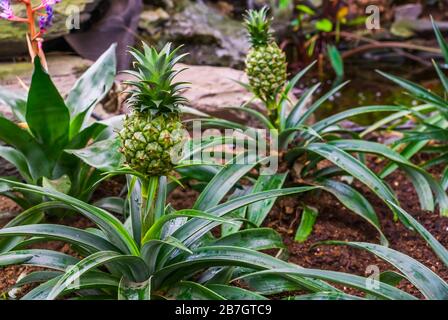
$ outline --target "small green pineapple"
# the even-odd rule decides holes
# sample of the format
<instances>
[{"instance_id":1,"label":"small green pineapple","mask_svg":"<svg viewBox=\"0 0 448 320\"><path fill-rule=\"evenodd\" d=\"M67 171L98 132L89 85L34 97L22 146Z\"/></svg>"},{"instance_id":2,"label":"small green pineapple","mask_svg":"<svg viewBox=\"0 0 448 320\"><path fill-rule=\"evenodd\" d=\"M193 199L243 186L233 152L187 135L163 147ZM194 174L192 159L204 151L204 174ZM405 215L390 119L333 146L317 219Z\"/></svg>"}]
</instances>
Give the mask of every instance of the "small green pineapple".
<instances>
[{"instance_id":1,"label":"small green pineapple","mask_svg":"<svg viewBox=\"0 0 448 320\"><path fill-rule=\"evenodd\" d=\"M123 128L119 134L121 141L121 151L125 156L127 164L133 169L147 176L159 176L168 175L172 170L185 142L185 132L180 117L179 105L186 103L186 99L182 97L180 91L186 83L174 82L174 78L180 71L174 69L176 64L184 55L176 57L177 49L171 51L171 44L167 44L160 52L143 43L143 52L132 48L131 53L135 59L134 66L137 71L127 71L127 73L135 76L138 80L125 82L134 88L129 90L130 96L127 102L133 111L124 118Z\"/></svg>"},{"instance_id":2,"label":"small green pineapple","mask_svg":"<svg viewBox=\"0 0 448 320\"><path fill-rule=\"evenodd\" d=\"M246 72L248 76L250 85L255 94L259 98L267 104L268 109L274 108L276 97L280 90L284 85L287 78L287 67L285 54L276 43L272 35L270 28L272 19L267 17L268 9L265 7L260 10L249 10L245 17L245 25L250 36L251 48L246 59Z\"/></svg>"}]
</instances>

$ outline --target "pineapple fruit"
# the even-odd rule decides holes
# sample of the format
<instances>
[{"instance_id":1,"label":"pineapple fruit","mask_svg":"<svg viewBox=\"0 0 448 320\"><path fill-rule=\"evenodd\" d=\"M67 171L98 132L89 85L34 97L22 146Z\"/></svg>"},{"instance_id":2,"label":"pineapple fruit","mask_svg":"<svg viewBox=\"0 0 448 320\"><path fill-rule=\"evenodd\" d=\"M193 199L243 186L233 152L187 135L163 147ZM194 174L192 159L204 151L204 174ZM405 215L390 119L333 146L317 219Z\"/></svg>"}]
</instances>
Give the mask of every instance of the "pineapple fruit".
<instances>
[{"instance_id":1,"label":"pineapple fruit","mask_svg":"<svg viewBox=\"0 0 448 320\"><path fill-rule=\"evenodd\" d=\"M121 141L121 151L125 156L127 164L133 169L147 176L162 176L167 175L173 170L176 160L179 156L186 139L184 128L180 118L179 106L187 101L180 93L185 83L174 82L174 78L180 71L175 71L175 65L184 55L176 57L178 49L172 50L169 43L159 52L143 43L143 52L133 49L131 53L135 59L134 66L137 71L126 71L134 76L137 80L125 82L133 87L129 91L130 96L127 102L132 111L124 120L123 128L119 134Z\"/></svg>"},{"instance_id":2,"label":"pineapple fruit","mask_svg":"<svg viewBox=\"0 0 448 320\"><path fill-rule=\"evenodd\" d=\"M276 43L273 37L270 29L271 19L267 17L267 6L258 11L254 10L249 10L245 17L245 25L250 37L251 47L246 59L246 73L249 79L249 83L255 95L265 103L269 112L275 112L276 107L275 103L277 95L287 79L287 66L285 53L279 47Z\"/></svg>"}]
</instances>

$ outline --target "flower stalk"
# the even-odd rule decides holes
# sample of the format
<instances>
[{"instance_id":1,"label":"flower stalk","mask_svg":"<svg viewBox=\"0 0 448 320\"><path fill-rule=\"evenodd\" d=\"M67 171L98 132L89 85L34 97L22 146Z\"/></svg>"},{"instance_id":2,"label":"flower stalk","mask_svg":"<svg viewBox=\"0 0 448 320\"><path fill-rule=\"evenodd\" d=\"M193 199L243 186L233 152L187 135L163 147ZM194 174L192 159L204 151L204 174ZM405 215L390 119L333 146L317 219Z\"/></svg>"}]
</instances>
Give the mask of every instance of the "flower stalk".
<instances>
[{"instance_id":1,"label":"flower stalk","mask_svg":"<svg viewBox=\"0 0 448 320\"><path fill-rule=\"evenodd\" d=\"M27 42L30 55L33 61L36 56L40 57L41 62L45 69L48 69L44 52L42 48L43 36L52 24L53 18L53 6L62 0L42 0L40 4L34 7L31 0L16 0L25 6L26 12L26 17L20 17L15 15L11 5L11 0L0 0L0 19L3 19L14 22L26 23L28 26ZM39 23L39 29L36 24L37 18Z\"/></svg>"}]
</instances>

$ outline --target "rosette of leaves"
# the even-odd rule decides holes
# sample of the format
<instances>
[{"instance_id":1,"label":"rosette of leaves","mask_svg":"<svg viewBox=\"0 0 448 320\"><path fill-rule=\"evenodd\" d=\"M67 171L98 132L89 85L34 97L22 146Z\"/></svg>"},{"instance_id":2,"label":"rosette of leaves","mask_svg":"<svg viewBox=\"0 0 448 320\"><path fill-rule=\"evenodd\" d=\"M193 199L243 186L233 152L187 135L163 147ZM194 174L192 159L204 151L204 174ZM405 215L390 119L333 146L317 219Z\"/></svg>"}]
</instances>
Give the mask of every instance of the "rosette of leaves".
<instances>
[{"instance_id":1,"label":"rosette of leaves","mask_svg":"<svg viewBox=\"0 0 448 320\"><path fill-rule=\"evenodd\" d=\"M403 112L404 106L365 106L351 109L334 115L310 125L311 116L329 99L343 89L348 82L338 84L318 98L313 99L321 84L316 84L304 91L297 103L291 103L289 96L293 89L314 64L312 63L283 85L277 85L278 90L270 99L268 117L247 105L228 108L234 111L244 113L256 119L261 127L270 131L271 139L277 141L280 153L292 169L294 179L297 183L321 187L318 192L329 192L339 200L346 207L363 218L378 230L383 244L387 244L387 240L382 234L379 221L373 208L364 196L350 185L355 178L367 186L378 196L386 202L394 213L395 220L399 218L395 208L388 203L399 203L389 186L366 165L366 155L373 155L386 160L393 166L402 168L412 182L419 196L422 209L433 211L437 203L443 215L448 213L448 198L441 184L425 171L411 163L407 158L395 151L381 144L362 140L360 136L340 126L341 122L360 115L373 112ZM226 128L240 130L250 141L260 139L255 128L230 121L207 117L201 121L205 127ZM316 209L304 205L302 220L296 236L297 241L304 241L309 234L318 214ZM266 176L262 174L250 189L256 190L263 188L281 188L286 181L287 173ZM261 225L273 205L272 201L263 206L245 209L240 215L247 215L252 222ZM261 14L261 22L266 21L265 11L254 15L253 22ZM241 84L260 98L250 82L250 85Z\"/></svg>"},{"instance_id":2,"label":"rosette of leaves","mask_svg":"<svg viewBox=\"0 0 448 320\"><path fill-rule=\"evenodd\" d=\"M48 74L43 68L39 59L35 59L34 70L29 91L25 94L14 92L0 86L0 101L9 106L20 123L16 123L0 116L0 139L6 146L0 146L0 156L15 166L22 180L29 184L52 188L85 201L89 200L93 190L91 186L101 178L101 172L116 166L122 160L119 155L110 151L112 146L117 143L113 139L109 139L113 133L109 127L118 118L113 118L107 121L90 122L93 108L101 101L111 88L116 74L115 44L109 49L79 78L65 99L60 94ZM35 195L14 194L1 192L25 209L29 208L41 202L43 198Z\"/></svg>"},{"instance_id":3,"label":"rosette of leaves","mask_svg":"<svg viewBox=\"0 0 448 320\"><path fill-rule=\"evenodd\" d=\"M18 244L9 252L0 254L0 266L21 265L45 267L47 271L35 271L18 280L17 287L30 284L38 285L23 296L23 300L62 299L111 299L134 300L165 299L224 300L262 300L276 294L281 294L297 300L354 300L371 299L410 300L416 297L395 287L403 279L409 280L427 299L447 299L448 285L431 270L419 262L399 252L380 245L364 243L326 243L348 245L369 251L393 265L397 271L386 271L380 275L378 285L368 285L371 279L340 272L304 268L260 252L265 249L283 249L283 244L279 235L270 229L254 228L237 232L226 236L217 236L211 230L222 224L232 224L236 222L231 213L248 205L280 196L308 191L314 187L302 187L263 191L229 200L223 200L230 183L223 185L213 180L200 195L192 209L175 210L165 201L169 186L164 177L148 187L149 197L142 190L146 180L139 176L128 175L127 217L121 220L104 210L54 190L1 179L2 188L12 191L26 191L47 197L50 201L40 205L49 207L58 206L69 208L92 221L96 226L85 230L59 225L30 225L0 229L0 239L22 235L28 239ZM397 207L400 215L422 234L444 263L448 263L448 251L407 213ZM70 244L77 256L49 250L29 249L30 245L55 239ZM345 287L358 289L362 294L355 296L345 293L329 283L337 283ZM231 176L246 170L245 165L226 165L227 174ZM41 208L32 208L26 214L31 215ZM237 280L244 288L234 285ZM298 296L297 291L304 292Z\"/></svg>"},{"instance_id":4,"label":"rosette of leaves","mask_svg":"<svg viewBox=\"0 0 448 320\"><path fill-rule=\"evenodd\" d=\"M228 108L251 116L258 121L259 127L252 127L242 124L209 116L195 119L202 121L203 127L228 128L236 130L248 140L261 142L256 130L260 128L267 129L273 139L278 143L279 155L275 152L270 156L279 157L280 162L288 163L289 172L261 175L244 191L249 193L262 190L281 189L290 174L294 184L319 187L313 193L328 192L338 199L343 205L364 219L377 229L383 244L387 246L387 240L382 233L378 218L373 207L365 197L351 185L354 179L365 185L389 206L397 220L400 216L392 203L399 205L397 198L389 186L367 166L366 155L374 155L402 169L411 180L420 197L422 209L433 210L438 203L442 213L448 213L448 198L441 184L423 169L410 162L406 157L382 144L362 140L358 134L342 127L339 123L352 117L373 112L402 112L406 109L401 106L363 106L347 110L310 124L309 119L328 99L341 90L348 82L339 85L315 99L312 98L320 86L319 82L305 91L296 103L292 104L288 97L290 92L313 65L312 64L300 72L285 84L283 93L277 101L279 110L277 122L273 122L260 112L246 105ZM274 204L272 200L260 205L252 205L238 213L257 225L261 225ZM297 239L303 242L310 233L318 211L304 204L302 222L298 230ZM410 227L404 219L403 223Z\"/></svg>"}]
</instances>

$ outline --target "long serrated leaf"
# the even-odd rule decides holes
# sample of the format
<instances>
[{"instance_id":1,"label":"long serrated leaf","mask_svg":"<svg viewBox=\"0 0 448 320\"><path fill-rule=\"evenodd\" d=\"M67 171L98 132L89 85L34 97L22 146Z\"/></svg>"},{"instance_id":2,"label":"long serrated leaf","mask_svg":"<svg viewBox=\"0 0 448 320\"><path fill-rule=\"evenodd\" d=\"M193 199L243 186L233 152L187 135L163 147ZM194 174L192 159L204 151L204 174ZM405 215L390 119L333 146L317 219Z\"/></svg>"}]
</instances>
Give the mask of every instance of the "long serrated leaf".
<instances>
[{"instance_id":1,"label":"long serrated leaf","mask_svg":"<svg viewBox=\"0 0 448 320\"><path fill-rule=\"evenodd\" d=\"M201 247L194 250L194 254L190 255L181 261L170 265L161 269L154 274L155 288L159 287L165 280L172 281L176 281L176 279L181 279L186 275L202 269L205 267L228 266L234 266L245 267L257 270L288 268L293 268L293 265L270 256L253 250L238 247L220 246L214 246L210 247ZM326 291L332 291L337 290L324 282L311 279L307 279L300 277L293 278L304 287L311 292ZM302 270L303 268L296 266L297 270Z\"/></svg>"},{"instance_id":2,"label":"long serrated leaf","mask_svg":"<svg viewBox=\"0 0 448 320\"><path fill-rule=\"evenodd\" d=\"M431 15L431 20L436 36L439 46L445 59L445 61L448 65L448 44L444 38L440 30L440 29L432 17Z\"/></svg>"},{"instance_id":3,"label":"long serrated leaf","mask_svg":"<svg viewBox=\"0 0 448 320\"><path fill-rule=\"evenodd\" d=\"M193 208L199 210L205 210L218 204L235 185L241 178L254 168L258 161L257 162L256 156L243 154L236 159L236 163L238 164L227 166L220 170L205 188L196 201Z\"/></svg>"},{"instance_id":4,"label":"long serrated leaf","mask_svg":"<svg viewBox=\"0 0 448 320\"><path fill-rule=\"evenodd\" d=\"M281 249L285 248L282 238L277 232L272 229L266 228L258 228L256 229L249 229L240 231L221 238L211 243L211 245L224 246L229 246L242 247L254 250L264 250L278 248L276 249Z\"/></svg>"},{"instance_id":5,"label":"long serrated leaf","mask_svg":"<svg viewBox=\"0 0 448 320\"><path fill-rule=\"evenodd\" d=\"M395 204L391 203L389 205L393 205L396 209L398 213L402 218L402 220L407 220L408 224L412 226L415 231L419 233L421 237L425 240L435 253L442 261L444 265L448 267L448 251L434 236L415 219L411 215L401 208Z\"/></svg>"},{"instance_id":6,"label":"long serrated leaf","mask_svg":"<svg viewBox=\"0 0 448 320\"><path fill-rule=\"evenodd\" d=\"M390 263L405 275L405 277L423 293L427 299L446 300L448 299L448 284L426 266L414 259L398 251L382 246L370 243L352 242L345 242L331 241L327 244L334 244L345 245L366 250L376 255L386 261Z\"/></svg>"},{"instance_id":7,"label":"long serrated leaf","mask_svg":"<svg viewBox=\"0 0 448 320\"><path fill-rule=\"evenodd\" d=\"M334 142L330 142L330 144L347 151L364 152L375 154L386 158L393 161L396 164L402 167L404 166L405 171L415 180L413 184L422 187L421 180L425 179L427 184L431 187L432 191L436 194L440 209L443 215L447 214L448 210L448 198L441 185L429 174L424 170L413 164L400 154L389 148L381 144L367 141L357 140L339 140ZM423 188L419 188L419 191L427 193ZM432 195L421 195L427 197L432 198Z\"/></svg>"},{"instance_id":8,"label":"long serrated leaf","mask_svg":"<svg viewBox=\"0 0 448 320\"><path fill-rule=\"evenodd\" d=\"M75 281L76 281L84 274L91 270L108 263L117 262L123 262L130 271L125 275L136 282L142 282L148 279L149 277L146 266L140 258L135 256L122 255L115 252L103 251L94 254L82 260L67 270L65 274L61 277L51 290L45 300L53 300L57 297Z\"/></svg>"},{"instance_id":9,"label":"long serrated leaf","mask_svg":"<svg viewBox=\"0 0 448 320\"><path fill-rule=\"evenodd\" d=\"M0 237L21 236L45 237L46 239L57 240L85 247L94 251L106 250L119 251L116 247L106 240L93 234L80 229L66 226L49 224L39 224L35 225L27 225L4 228L0 229Z\"/></svg>"},{"instance_id":10,"label":"long serrated leaf","mask_svg":"<svg viewBox=\"0 0 448 320\"><path fill-rule=\"evenodd\" d=\"M386 78L397 84L410 93L416 98L422 101L433 104L439 108L442 112L446 112L447 101L423 87L417 84L405 79L398 77L380 71L376 71L380 74Z\"/></svg>"},{"instance_id":11,"label":"long serrated leaf","mask_svg":"<svg viewBox=\"0 0 448 320\"><path fill-rule=\"evenodd\" d=\"M79 259L66 254L54 251L38 249L32 249L28 250L18 250L6 253L0 254L0 266L4 266L14 264L22 264L26 265L42 267L51 269L55 270L64 271L69 267L74 265L78 263Z\"/></svg>"},{"instance_id":12,"label":"long serrated leaf","mask_svg":"<svg viewBox=\"0 0 448 320\"><path fill-rule=\"evenodd\" d=\"M308 105L310 102L313 95L319 87L321 85L318 83L309 89L305 91L291 111L288 116L286 120L285 127L285 129L296 127L300 119L300 118L304 113L306 109L305 109Z\"/></svg>"},{"instance_id":13,"label":"long serrated leaf","mask_svg":"<svg viewBox=\"0 0 448 320\"><path fill-rule=\"evenodd\" d=\"M367 285L368 279L363 277L346 273L334 271L299 268L286 268L284 269L278 269L255 272L254 275L283 274L287 274L324 280L341 284L345 286L351 287L384 299L391 300L416 300L417 298L403 291L384 283L378 287ZM239 278L249 277L251 274Z\"/></svg>"},{"instance_id":14,"label":"long serrated leaf","mask_svg":"<svg viewBox=\"0 0 448 320\"><path fill-rule=\"evenodd\" d=\"M368 222L377 230L380 235L381 243L386 246L388 245L388 241L382 231L380 223L378 218L371 204L367 200L364 196L354 189L344 183L333 180L328 179L320 182L320 183L324 189L332 194L346 207L350 210L359 215Z\"/></svg>"},{"instance_id":15,"label":"long serrated leaf","mask_svg":"<svg viewBox=\"0 0 448 320\"><path fill-rule=\"evenodd\" d=\"M225 298L211 289L194 282L188 281L181 281L174 285L170 286L170 289L167 294L177 300L225 300Z\"/></svg>"},{"instance_id":16,"label":"long serrated leaf","mask_svg":"<svg viewBox=\"0 0 448 320\"><path fill-rule=\"evenodd\" d=\"M225 285L217 284L210 284L206 287L212 290L216 293L228 300L268 300L267 298L261 295L239 287Z\"/></svg>"},{"instance_id":17,"label":"long serrated leaf","mask_svg":"<svg viewBox=\"0 0 448 320\"><path fill-rule=\"evenodd\" d=\"M128 280L123 277L119 284L118 296L118 300L133 300L137 301L146 300L150 300L151 296L151 279L146 280L146 281L139 283L132 282Z\"/></svg>"},{"instance_id":18,"label":"long serrated leaf","mask_svg":"<svg viewBox=\"0 0 448 320\"><path fill-rule=\"evenodd\" d=\"M322 106L323 103L336 93L340 91L344 86L348 84L348 81L347 81L333 88L328 92L326 93L311 105L303 114L300 118L295 124L294 126L301 125L305 123L309 118L318 108Z\"/></svg>"},{"instance_id":19,"label":"long serrated leaf","mask_svg":"<svg viewBox=\"0 0 448 320\"><path fill-rule=\"evenodd\" d=\"M36 186L28 185L17 182L7 180L0 178L0 182L4 182L13 189L22 191L27 191L49 197L60 201L72 207L85 216L96 223L107 235L111 243L113 244L125 252L136 254L138 254L138 248L136 244L121 222L115 217L106 211L102 209L95 207L75 198L69 196L50 189L46 189Z\"/></svg>"}]
</instances>

